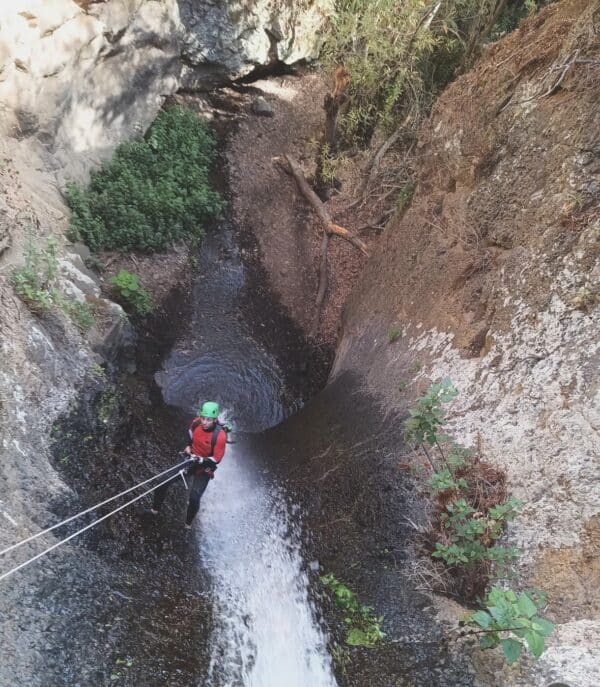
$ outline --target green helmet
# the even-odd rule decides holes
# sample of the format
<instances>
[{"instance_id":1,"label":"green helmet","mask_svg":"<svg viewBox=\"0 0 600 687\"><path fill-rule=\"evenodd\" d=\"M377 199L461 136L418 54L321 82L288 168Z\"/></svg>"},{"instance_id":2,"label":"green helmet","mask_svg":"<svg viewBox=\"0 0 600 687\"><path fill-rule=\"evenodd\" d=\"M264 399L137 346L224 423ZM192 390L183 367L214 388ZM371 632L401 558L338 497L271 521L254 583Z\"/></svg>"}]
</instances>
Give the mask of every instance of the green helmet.
<instances>
[{"instance_id":1,"label":"green helmet","mask_svg":"<svg viewBox=\"0 0 600 687\"><path fill-rule=\"evenodd\" d=\"M216 419L218 419L219 411L219 406L216 402L210 401L206 401L201 407L198 412L200 417L206 417Z\"/></svg>"}]
</instances>

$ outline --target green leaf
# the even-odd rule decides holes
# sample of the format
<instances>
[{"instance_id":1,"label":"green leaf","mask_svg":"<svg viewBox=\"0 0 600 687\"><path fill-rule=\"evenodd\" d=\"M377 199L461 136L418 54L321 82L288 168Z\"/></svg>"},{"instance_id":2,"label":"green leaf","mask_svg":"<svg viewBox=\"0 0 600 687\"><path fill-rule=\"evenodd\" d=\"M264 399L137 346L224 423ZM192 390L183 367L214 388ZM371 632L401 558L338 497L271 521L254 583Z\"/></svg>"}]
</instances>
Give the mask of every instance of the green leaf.
<instances>
[{"instance_id":1,"label":"green leaf","mask_svg":"<svg viewBox=\"0 0 600 687\"><path fill-rule=\"evenodd\" d=\"M499 636L495 633L490 633L483 636L480 640L480 647L484 649L492 648L498 645L499 641Z\"/></svg>"},{"instance_id":2,"label":"green leaf","mask_svg":"<svg viewBox=\"0 0 600 687\"><path fill-rule=\"evenodd\" d=\"M525 640L532 654L537 658L543 653L544 649L544 637L536 632L530 629L525 635Z\"/></svg>"},{"instance_id":3,"label":"green leaf","mask_svg":"<svg viewBox=\"0 0 600 687\"><path fill-rule=\"evenodd\" d=\"M508 638L506 639L502 639L500 643L502 647L503 652L508 664L511 665L517 660L521 654L523 648L521 642Z\"/></svg>"},{"instance_id":4,"label":"green leaf","mask_svg":"<svg viewBox=\"0 0 600 687\"><path fill-rule=\"evenodd\" d=\"M532 629L539 633L544 637L548 637L554 630L554 624L547 620L543 618L536 616L532 618Z\"/></svg>"},{"instance_id":5,"label":"green leaf","mask_svg":"<svg viewBox=\"0 0 600 687\"><path fill-rule=\"evenodd\" d=\"M529 596L525 593L521 593L519 597L517 602L517 606L520 612L524 615L529 618L533 617L537 612L538 609Z\"/></svg>"},{"instance_id":6,"label":"green leaf","mask_svg":"<svg viewBox=\"0 0 600 687\"><path fill-rule=\"evenodd\" d=\"M366 633L358 628L353 628L348 634L346 638L346 643L352 646L364 646L367 641Z\"/></svg>"},{"instance_id":7,"label":"green leaf","mask_svg":"<svg viewBox=\"0 0 600 687\"><path fill-rule=\"evenodd\" d=\"M498 606L487 607L489 612L498 623L501 627L505 627L509 626L513 615L509 606L505 604L501 604Z\"/></svg>"},{"instance_id":8,"label":"green leaf","mask_svg":"<svg viewBox=\"0 0 600 687\"><path fill-rule=\"evenodd\" d=\"M470 616L470 620L477 624L480 628L487 629L492 625L493 619L490 614L485 611L481 610L474 613Z\"/></svg>"}]
</instances>

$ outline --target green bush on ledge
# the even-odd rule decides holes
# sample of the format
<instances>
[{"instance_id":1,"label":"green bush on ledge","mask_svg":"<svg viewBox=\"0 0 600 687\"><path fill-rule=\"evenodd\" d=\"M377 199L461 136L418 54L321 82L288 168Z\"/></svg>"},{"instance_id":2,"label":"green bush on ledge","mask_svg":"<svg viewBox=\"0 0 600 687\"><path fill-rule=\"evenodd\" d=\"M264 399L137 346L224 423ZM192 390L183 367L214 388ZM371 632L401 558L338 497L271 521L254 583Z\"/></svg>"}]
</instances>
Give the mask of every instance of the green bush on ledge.
<instances>
[{"instance_id":1,"label":"green bush on ledge","mask_svg":"<svg viewBox=\"0 0 600 687\"><path fill-rule=\"evenodd\" d=\"M173 107L160 113L144 138L122 144L117 150L112 160L94 173L86 189L69 182L66 189L67 200L72 212L69 234L70 240L82 240L94 251L114 249L124 252L135 250L151 253L164 250L174 242L188 238L202 239L205 224L220 215L224 204L220 195L210 188L208 176L216 155L216 143L206 124L191 111L180 107Z\"/></svg>"}]
</instances>

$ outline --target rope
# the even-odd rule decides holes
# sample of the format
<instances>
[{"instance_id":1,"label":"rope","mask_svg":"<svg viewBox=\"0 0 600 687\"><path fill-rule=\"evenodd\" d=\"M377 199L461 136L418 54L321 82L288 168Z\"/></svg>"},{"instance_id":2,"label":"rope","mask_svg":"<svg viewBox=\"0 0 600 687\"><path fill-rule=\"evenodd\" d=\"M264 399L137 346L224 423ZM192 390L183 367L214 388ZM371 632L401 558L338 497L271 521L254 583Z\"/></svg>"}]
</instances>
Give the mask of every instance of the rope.
<instances>
[{"instance_id":1,"label":"rope","mask_svg":"<svg viewBox=\"0 0 600 687\"><path fill-rule=\"evenodd\" d=\"M107 504L116 499L142 486L187 463L189 459L186 460L128 489L70 517L48 528L28 537L27 538L8 547L0 552L0 556L4 555L9 552L19 547L76 519L93 511L102 506Z\"/></svg>"},{"instance_id":2,"label":"rope","mask_svg":"<svg viewBox=\"0 0 600 687\"><path fill-rule=\"evenodd\" d=\"M0 575L0 582L25 567L82 533L98 524L123 509L170 481L178 475L173 475L122 505L95 521L80 529L62 540L47 548L41 552L17 566Z\"/></svg>"}]
</instances>

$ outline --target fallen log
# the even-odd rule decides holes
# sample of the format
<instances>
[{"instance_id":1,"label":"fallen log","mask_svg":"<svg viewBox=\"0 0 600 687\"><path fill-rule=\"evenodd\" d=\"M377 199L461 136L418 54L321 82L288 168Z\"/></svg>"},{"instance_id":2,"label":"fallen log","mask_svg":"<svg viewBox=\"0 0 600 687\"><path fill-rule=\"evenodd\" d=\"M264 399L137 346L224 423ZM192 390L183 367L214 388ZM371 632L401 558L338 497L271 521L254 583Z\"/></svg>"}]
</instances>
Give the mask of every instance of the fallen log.
<instances>
[{"instance_id":1,"label":"fallen log","mask_svg":"<svg viewBox=\"0 0 600 687\"><path fill-rule=\"evenodd\" d=\"M301 192L312 206L319 217L322 223L325 232L330 235L336 235L344 239L349 242L366 255L369 255L366 244L360 239L348 230L334 223L324 205L305 179L303 172L299 164L295 160L285 155L280 158L275 158L283 167L293 175Z\"/></svg>"}]
</instances>

